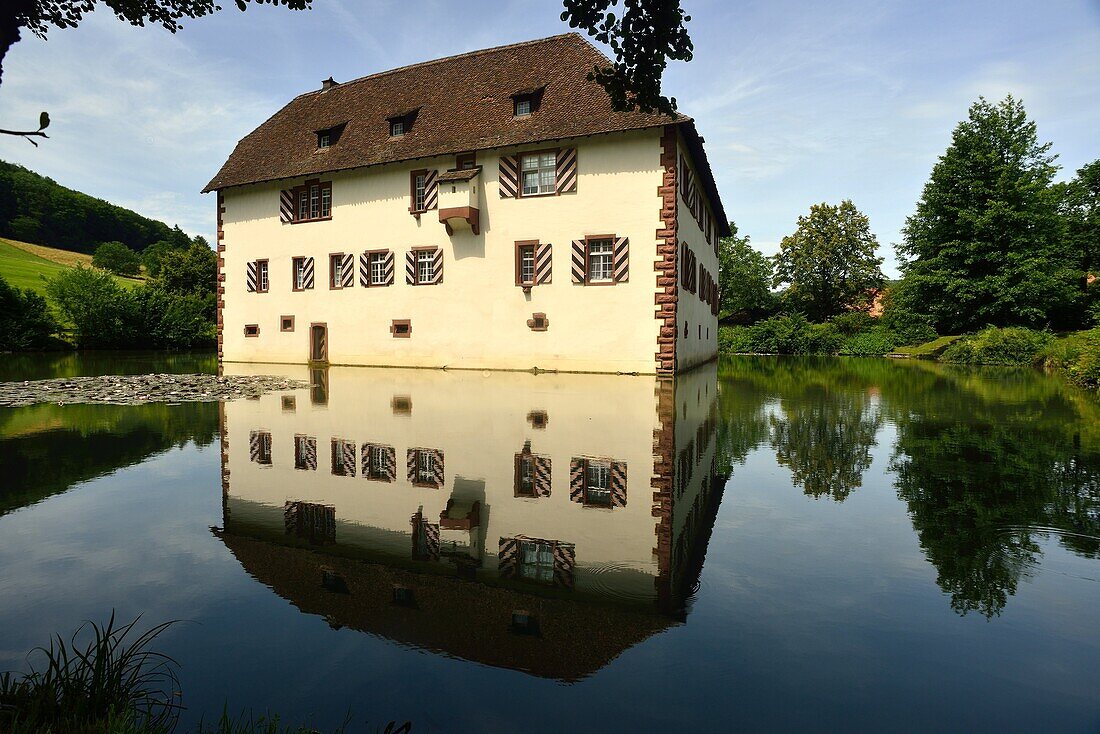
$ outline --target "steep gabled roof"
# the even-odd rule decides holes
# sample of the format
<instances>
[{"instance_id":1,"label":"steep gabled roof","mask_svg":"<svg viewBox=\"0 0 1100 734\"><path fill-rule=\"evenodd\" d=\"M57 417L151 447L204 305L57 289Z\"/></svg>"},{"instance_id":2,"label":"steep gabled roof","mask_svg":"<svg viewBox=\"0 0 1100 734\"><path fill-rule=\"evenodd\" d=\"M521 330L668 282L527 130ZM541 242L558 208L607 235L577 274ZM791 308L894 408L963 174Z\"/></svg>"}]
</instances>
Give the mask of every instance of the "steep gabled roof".
<instances>
[{"instance_id":1,"label":"steep gabled roof","mask_svg":"<svg viewBox=\"0 0 1100 734\"><path fill-rule=\"evenodd\" d=\"M467 53L383 72L297 96L242 140L204 191L448 154L690 122L688 117L613 110L605 89L585 78L594 66L610 62L578 33L567 34ZM513 97L526 90L540 95L535 113L521 118L513 118ZM388 120L409 115L416 111L410 130L404 136L390 137ZM318 150L317 132L345 124L335 145ZM725 221L712 181L706 187L721 226Z\"/></svg>"}]
</instances>

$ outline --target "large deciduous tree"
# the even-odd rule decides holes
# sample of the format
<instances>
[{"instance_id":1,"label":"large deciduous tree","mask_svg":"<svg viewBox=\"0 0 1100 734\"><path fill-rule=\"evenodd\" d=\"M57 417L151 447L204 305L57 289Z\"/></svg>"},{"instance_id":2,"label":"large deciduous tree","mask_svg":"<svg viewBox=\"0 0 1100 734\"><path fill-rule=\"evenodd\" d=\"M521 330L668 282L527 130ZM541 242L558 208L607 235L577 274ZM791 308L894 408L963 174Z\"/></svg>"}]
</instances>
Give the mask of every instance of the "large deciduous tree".
<instances>
[{"instance_id":1,"label":"large deciduous tree","mask_svg":"<svg viewBox=\"0 0 1100 734\"><path fill-rule=\"evenodd\" d=\"M772 260L752 247L748 236L738 236L738 229L735 223L730 221L731 236L720 239L718 252L720 300L724 317L739 323L750 323L773 314L777 305L777 298L771 289L774 272Z\"/></svg>"},{"instance_id":2,"label":"large deciduous tree","mask_svg":"<svg viewBox=\"0 0 1100 734\"><path fill-rule=\"evenodd\" d=\"M1064 213L1068 224L1070 241L1084 271L1092 274L1100 265L1100 159L1084 166L1077 171L1075 178L1064 187L1063 198Z\"/></svg>"},{"instance_id":3,"label":"large deciduous tree","mask_svg":"<svg viewBox=\"0 0 1100 734\"><path fill-rule=\"evenodd\" d=\"M882 258L875 255L879 244L870 230L868 218L858 210L849 199L837 205L822 203L811 206L809 216L799 216L797 231L782 240L779 253L775 257L775 286L789 286L784 297L789 307L803 312L813 320L821 320L854 308L866 305L876 289L882 286L885 277L881 271Z\"/></svg>"},{"instance_id":4,"label":"large deciduous tree","mask_svg":"<svg viewBox=\"0 0 1100 734\"><path fill-rule=\"evenodd\" d=\"M1070 326L1083 317L1083 273L1058 211L1059 193L1051 184L1058 169L1048 143L1039 143L1035 123L1028 118L1022 103L1010 96L994 105L982 98L970 107L968 118L956 126L950 146L934 167L916 211L903 227L903 241L897 248L912 301L931 315L940 333L959 333L988 325L1037 327Z\"/></svg>"}]
</instances>

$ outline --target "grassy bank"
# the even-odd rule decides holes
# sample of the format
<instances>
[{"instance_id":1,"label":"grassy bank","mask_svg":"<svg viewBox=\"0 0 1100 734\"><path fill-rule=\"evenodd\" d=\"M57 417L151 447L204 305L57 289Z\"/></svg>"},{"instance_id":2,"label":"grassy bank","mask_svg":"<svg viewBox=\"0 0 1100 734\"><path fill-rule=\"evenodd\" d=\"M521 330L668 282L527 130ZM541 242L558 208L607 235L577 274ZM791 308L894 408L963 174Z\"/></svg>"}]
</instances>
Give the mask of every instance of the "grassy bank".
<instances>
[{"instance_id":1,"label":"grassy bank","mask_svg":"<svg viewBox=\"0 0 1100 734\"><path fill-rule=\"evenodd\" d=\"M7 239L0 238L0 276L14 287L29 289L46 297L46 279L80 265L91 266L91 256ZM119 284L129 287L139 284L142 280L112 276Z\"/></svg>"}]
</instances>

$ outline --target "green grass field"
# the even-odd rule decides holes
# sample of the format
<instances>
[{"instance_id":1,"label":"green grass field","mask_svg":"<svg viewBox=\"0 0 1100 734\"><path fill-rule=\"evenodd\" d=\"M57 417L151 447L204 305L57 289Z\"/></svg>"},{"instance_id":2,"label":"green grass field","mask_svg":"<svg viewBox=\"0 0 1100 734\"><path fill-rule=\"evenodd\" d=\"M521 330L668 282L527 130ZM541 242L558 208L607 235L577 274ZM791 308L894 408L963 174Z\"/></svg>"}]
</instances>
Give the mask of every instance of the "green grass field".
<instances>
[{"instance_id":1,"label":"green grass field","mask_svg":"<svg viewBox=\"0 0 1100 734\"><path fill-rule=\"evenodd\" d=\"M72 267L31 253L11 243L11 241L0 238L0 276L13 286L20 288L28 288L45 296L45 279ZM42 247L35 247L36 251L46 254L56 251L58 260L73 262L74 253ZM116 280L123 285L131 287L141 282L137 279L122 278L116 276Z\"/></svg>"}]
</instances>

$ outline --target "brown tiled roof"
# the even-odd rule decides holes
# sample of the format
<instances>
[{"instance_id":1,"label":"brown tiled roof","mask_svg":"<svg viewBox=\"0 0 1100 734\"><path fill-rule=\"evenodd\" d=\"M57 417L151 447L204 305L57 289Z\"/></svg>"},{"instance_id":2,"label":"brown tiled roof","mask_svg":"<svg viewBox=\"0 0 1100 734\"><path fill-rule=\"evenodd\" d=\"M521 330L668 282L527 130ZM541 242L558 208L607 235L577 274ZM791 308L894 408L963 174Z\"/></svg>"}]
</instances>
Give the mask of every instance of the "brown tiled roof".
<instances>
[{"instance_id":1,"label":"brown tiled roof","mask_svg":"<svg viewBox=\"0 0 1100 734\"><path fill-rule=\"evenodd\" d=\"M675 122L690 123L690 118L680 115L675 120L659 114L614 111L605 89L585 78L594 65L608 63L606 57L577 33L567 34L483 50L391 70L297 96L242 140L203 192L248 184L441 155L612 132L655 127ZM536 112L520 119L513 118L513 96L520 90L544 89ZM416 111L410 132L390 138L387 120ZM335 145L318 150L316 132L347 123ZM714 201L716 215L722 212L720 202Z\"/></svg>"}]
</instances>

